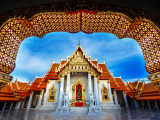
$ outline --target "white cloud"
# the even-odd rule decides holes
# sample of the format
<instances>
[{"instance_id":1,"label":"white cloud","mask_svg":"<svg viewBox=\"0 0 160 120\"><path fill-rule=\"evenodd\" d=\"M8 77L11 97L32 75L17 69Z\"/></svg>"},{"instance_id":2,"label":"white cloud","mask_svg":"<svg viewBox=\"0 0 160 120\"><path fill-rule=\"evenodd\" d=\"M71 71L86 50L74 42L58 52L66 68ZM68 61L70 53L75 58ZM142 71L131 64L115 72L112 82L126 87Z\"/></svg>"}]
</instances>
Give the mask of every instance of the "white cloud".
<instances>
[{"instance_id":1,"label":"white cloud","mask_svg":"<svg viewBox=\"0 0 160 120\"><path fill-rule=\"evenodd\" d=\"M31 54L29 51L25 50L21 51L20 51L17 56L16 63L16 69L22 71L30 72L35 73L43 72L49 69L51 65L51 60L46 58L43 58L43 54L42 56L32 55Z\"/></svg>"}]
</instances>

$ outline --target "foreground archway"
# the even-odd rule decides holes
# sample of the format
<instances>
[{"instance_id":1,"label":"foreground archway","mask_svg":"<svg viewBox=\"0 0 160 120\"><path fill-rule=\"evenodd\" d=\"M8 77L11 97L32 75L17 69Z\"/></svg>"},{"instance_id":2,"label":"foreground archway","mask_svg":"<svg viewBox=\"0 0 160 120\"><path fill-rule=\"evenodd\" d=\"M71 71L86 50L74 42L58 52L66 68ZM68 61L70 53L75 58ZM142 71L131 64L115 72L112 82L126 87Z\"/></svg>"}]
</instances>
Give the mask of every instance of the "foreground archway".
<instances>
[{"instance_id":1,"label":"foreground archway","mask_svg":"<svg viewBox=\"0 0 160 120\"><path fill-rule=\"evenodd\" d=\"M145 66L146 70L151 74L155 73L160 71L160 50L159 46L160 42L160 35L159 37L160 32L159 28L151 21L144 18L149 15L142 11L139 11L139 15L129 14L125 11L129 11L132 13L137 12L132 9L124 8L118 6L114 6L92 2L85 1L81 1L77 0L78 1L74 2L73 1L62 4L43 5L39 7L39 9L32 7L27 8L26 10L20 9L17 13L16 9L11 16L7 15L11 18L5 22L1 21L2 27L1 25L0 42L0 68L1 80L5 81L9 81L13 78L8 75L14 70L15 66L15 62L17 54L18 49L22 41L29 36L33 36L42 37L46 34L50 32L61 31L67 31L71 33L75 33L81 31L86 33L101 32L106 32L115 34L118 38L123 38L127 37L135 39L139 44L142 50L144 57L146 65ZM28 13L33 12L32 15ZM157 19L153 17L152 20ZM153 78L152 75L148 77ZM135 18L133 21L133 16ZM157 24L157 21L154 22ZM59 6L58 8L55 6Z\"/></svg>"}]
</instances>

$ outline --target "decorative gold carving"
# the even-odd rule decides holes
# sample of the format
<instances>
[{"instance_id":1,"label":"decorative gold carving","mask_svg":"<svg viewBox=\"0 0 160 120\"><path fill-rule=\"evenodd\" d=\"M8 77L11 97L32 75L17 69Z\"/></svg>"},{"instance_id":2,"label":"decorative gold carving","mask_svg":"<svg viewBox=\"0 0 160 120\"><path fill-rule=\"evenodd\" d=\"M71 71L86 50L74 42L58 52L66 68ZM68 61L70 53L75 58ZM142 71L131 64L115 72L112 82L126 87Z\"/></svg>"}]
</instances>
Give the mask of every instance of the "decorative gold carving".
<instances>
[{"instance_id":1,"label":"decorative gold carving","mask_svg":"<svg viewBox=\"0 0 160 120\"><path fill-rule=\"evenodd\" d=\"M54 84L51 89L50 87L49 93L48 102L55 102L56 94L56 87L55 89Z\"/></svg>"},{"instance_id":2,"label":"decorative gold carving","mask_svg":"<svg viewBox=\"0 0 160 120\"><path fill-rule=\"evenodd\" d=\"M108 102L109 100L110 102L109 93L109 89L108 91L107 87L104 86L106 85L104 85L101 90L102 96L102 101Z\"/></svg>"},{"instance_id":3,"label":"decorative gold carving","mask_svg":"<svg viewBox=\"0 0 160 120\"><path fill-rule=\"evenodd\" d=\"M84 84L80 79L79 77L78 79L72 87L73 93L72 106L76 105L75 104L76 101L77 103L76 98L76 87L77 85L81 85L82 87L82 98L83 106L86 106L85 95L85 85Z\"/></svg>"}]
</instances>

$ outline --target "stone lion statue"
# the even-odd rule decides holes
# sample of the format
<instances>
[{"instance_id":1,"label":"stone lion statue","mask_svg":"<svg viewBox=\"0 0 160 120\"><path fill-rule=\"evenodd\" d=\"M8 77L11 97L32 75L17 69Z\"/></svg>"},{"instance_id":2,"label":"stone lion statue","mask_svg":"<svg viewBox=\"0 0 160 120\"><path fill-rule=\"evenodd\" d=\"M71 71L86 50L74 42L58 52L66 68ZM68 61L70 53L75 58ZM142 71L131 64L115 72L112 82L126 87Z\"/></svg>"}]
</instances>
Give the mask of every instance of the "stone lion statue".
<instances>
[{"instance_id":1,"label":"stone lion statue","mask_svg":"<svg viewBox=\"0 0 160 120\"><path fill-rule=\"evenodd\" d=\"M65 93L64 98L64 106L68 106L69 104L69 98L67 93Z\"/></svg>"},{"instance_id":2,"label":"stone lion statue","mask_svg":"<svg viewBox=\"0 0 160 120\"><path fill-rule=\"evenodd\" d=\"M92 91L90 94L90 106L93 106L94 104L94 99Z\"/></svg>"}]
</instances>

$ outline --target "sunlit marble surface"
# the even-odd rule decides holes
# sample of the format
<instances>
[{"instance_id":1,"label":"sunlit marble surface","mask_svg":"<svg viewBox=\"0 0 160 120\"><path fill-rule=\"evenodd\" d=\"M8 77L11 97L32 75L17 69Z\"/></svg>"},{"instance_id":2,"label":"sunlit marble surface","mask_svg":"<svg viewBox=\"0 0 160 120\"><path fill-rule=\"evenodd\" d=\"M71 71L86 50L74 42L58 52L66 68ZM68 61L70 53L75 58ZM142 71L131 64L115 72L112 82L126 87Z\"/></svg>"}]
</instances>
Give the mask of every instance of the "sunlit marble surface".
<instances>
[{"instance_id":1,"label":"sunlit marble surface","mask_svg":"<svg viewBox=\"0 0 160 120\"><path fill-rule=\"evenodd\" d=\"M19 110L15 110L0 112L0 120L69 120L67 119L76 120L160 120L160 113L159 111L155 111L147 109L135 109L131 108L133 109L103 109L101 110L107 114L103 114L87 115L80 115L79 117L78 113L73 114L75 115L66 116L62 116L52 115L53 111L41 110L25 110L27 109Z\"/></svg>"}]
</instances>

